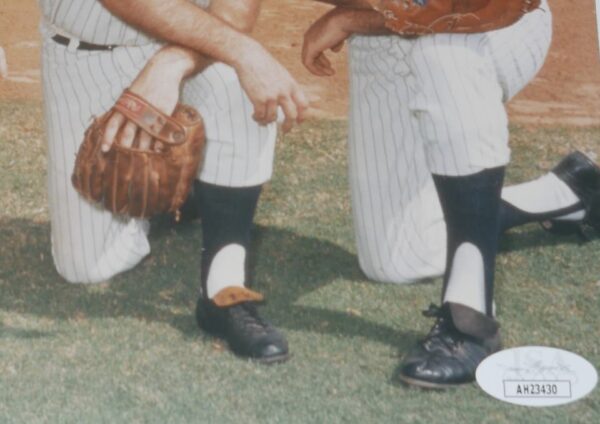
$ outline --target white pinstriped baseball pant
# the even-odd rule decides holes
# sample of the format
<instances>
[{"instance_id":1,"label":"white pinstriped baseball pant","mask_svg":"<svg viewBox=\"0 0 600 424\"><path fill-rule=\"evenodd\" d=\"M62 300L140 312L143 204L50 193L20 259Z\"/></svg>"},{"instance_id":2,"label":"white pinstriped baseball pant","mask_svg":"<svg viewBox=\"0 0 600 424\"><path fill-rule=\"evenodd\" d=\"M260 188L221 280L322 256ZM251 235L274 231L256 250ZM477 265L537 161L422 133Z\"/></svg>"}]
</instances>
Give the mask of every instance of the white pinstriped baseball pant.
<instances>
[{"instance_id":1,"label":"white pinstriped baseball pant","mask_svg":"<svg viewBox=\"0 0 600 424\"><path fill-rule=\"evenodd\" d=\"M446 255L446 231L443 216L431 175L469 175L484 169L507 165L510 158L508 143L508 121L504 104L527 84L541 68L551 41L551 15L545 1L540 10L534 11L509 28L482 34L444 34L407 39L395 36L353 37L350 42L350 68L351 100L349 122L349 170L356 241L360 265L365 274L374 280L397 283L409 283L423 278L441 275L444 271Z\"/></svg>"},{"instance_id":2,"label":"white pinstriped baseball pant","mask_svg":"<svg viewBox=\"0 0 600 424\"><path fill-rule=\"evenodd\" d=\"M146 221L119 218L90 204L81 198L73 188L70 179L77 151L92 117L101 115L110 108L121 93L128 86L148 60L160 46L156 44L117 48L111 51L73 51L50 40L52 34L42 23L42 67L48 146L48 187L51 222L52 253L57 271L69 282L92 283L104 281L134 266L151 251L147 239L148 225ZM225 64L215 64L185 83L181 100L197 108L205 120L207 143L204 163L198 179L208 183L233 187L255 186L264 183L271 177L276 133L276 125L260 126L251 117L253 107L240 85L235 71Z\"/></svg>"}]
</instances>

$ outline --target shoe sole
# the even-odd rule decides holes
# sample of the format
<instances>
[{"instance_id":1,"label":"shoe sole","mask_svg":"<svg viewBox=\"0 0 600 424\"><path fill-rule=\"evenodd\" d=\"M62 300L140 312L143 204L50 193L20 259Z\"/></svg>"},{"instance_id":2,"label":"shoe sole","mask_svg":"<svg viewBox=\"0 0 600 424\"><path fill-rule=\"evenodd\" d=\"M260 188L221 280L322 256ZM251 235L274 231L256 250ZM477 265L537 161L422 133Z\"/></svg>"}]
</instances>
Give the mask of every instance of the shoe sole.
<instances>
[{"instance_id":1,"label":"shoe sole","mask_svg":"<svg viewBox=\"0 0 600 424\"><path fill-rule=\"evenodd\" d=\"M259 363L263 365L273 365L285 362L292 356L288 352L284 354L276 355L271 356L262 358L258 357L253 357L246 355L240 353L232 349L227 339L223 336L217 331L207 328L200 326L200 328L206 336L219 340L227 344L228 350L235 355L240 358Z\"/></svg>"},{"instance_id":2,"label":"shoe sole","mask_svg":"<svg viewBox=\"0 0 600 424\"><path fill-rule=\"evenodd\" d=\"M432 382L413 378L400 374L396 375L396 379L405 384L411 386L427 389L431 389L442 390L460 387L470 383L472 382L458 383L453 384L447 383L449 384L436 383Z\"/></svg>"},{"instance_id":3,"label":"shoe sole","mask_svg":"<svg viewBox=\"0 0 600 424\"><path fill-rule=\"evenodd\" d=\"M291 355L288 353L280 355L276 355L271 357L265 358L255 358L244 356L238 355L236 352L236 355L254 362L257 362L263 365L274 365L286 362L290 357Z\"/></svg>"}]
</instances>

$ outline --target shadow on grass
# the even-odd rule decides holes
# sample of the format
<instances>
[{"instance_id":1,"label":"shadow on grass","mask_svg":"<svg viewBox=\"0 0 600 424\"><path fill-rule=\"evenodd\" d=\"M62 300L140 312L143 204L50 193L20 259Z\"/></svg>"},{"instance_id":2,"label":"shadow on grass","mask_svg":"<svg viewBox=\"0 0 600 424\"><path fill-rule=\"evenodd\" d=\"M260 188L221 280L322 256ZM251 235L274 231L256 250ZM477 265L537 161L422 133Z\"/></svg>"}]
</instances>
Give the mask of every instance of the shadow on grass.
<instances>
[{"instance_id":1,"label":"shadow on grass","mask_svg":"<svg viewBox=\"0 0 600 424\"><path fill-rule=\"evenodd\" d=\"M0 221L0 309L54 320L77 320L130 318L151 322L165 323L182 332L185 337L198 337L199 333L193 315L199 278L200 225L192 223L174 227L159 221L151 233L152 254L134 270L114 278L110 284L80 285L66 283L55 271L50 253L49 224L20 219ZM351 337L358 336L397 346L396 341L408 337L392 328L343 312L323 308L296 304L301 297L338 279L364 280L355 256L344 249L328 241L296 234L286 229L258 226L255 231L255 245L250 260L255 288L268 296L266 315L281 328ZM0 335L27 338L48 336L41 332L22 330L0 326Z\"/></svg>"},{"instance_id":2,"label":"shadow on grass","mask_svg":"<svg viewBox=\"0 0 600 424\"><path fill-rule=\"evenodd\" d=\"M195 223L173 226L161 221L154 223L150 239L153 253L134 270L114 278L110 284L86 285L67 284L55 271L50 254L49 225L22 219L12 220L0 220L0 308L6 311L60 320L82 320L100 318L129 318L152 322L164 323L177 329L186 337L197 337L199 333L193 315L198 290L201 237L200 225ZM399 340L406 340L409 344L416 336L412 333L398 332L394 327L380 324L358 316L322 307L301 305L299 301L302 297L337 280L364 281L355 256L343 248L329 241L301 235L282 228L259 226L254 231L254 244L251 257L251 279L255 288L268 296L266 315L281 328L351 337L357 336L396 346ZM501 249L505 252L563 243L578 243L577 237L556 237L533 228L529 231L509 233L503 240ZM46 337L45 333L0 326L0 335L25 338Z\"/></svg>"},{"instance_id":3,"label":"shadow on grass","mask_svg":"<svg viewBox=\"0 0 600 424\"><path fill-rule=\"evenodd\" d=\"M538 224L530 224L517 231L510 231L501 236L499 249L500 253L516 252L536 248L549 247L561 245L580 245L583 243L581 238L574 234L563 235L553 234L543 230ZM594 237L591 233L588 237L592 238Z\"/></svg>"},{"instance_id":4,"label":"shadow on grass","mask_svg":"<svg viewBox=\"0 0 600 424\"><path fill-rule=\"evenodd\" d=\"M38 339L52 336L56 333L51 332L47 332L35 330L29 330L18 328L4 326L1 322L0 324L0 337L14 338L25 339Z\"/></svg>"}]
</instances>

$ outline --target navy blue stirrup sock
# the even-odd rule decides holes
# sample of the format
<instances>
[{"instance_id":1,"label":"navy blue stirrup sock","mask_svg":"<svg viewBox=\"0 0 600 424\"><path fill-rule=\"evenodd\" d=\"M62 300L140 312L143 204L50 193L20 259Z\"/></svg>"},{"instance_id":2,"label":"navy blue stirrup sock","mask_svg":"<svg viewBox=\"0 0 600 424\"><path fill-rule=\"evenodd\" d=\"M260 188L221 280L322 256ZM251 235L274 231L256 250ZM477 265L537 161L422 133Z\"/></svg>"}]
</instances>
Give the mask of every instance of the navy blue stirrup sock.
<instances>
[{"instance_id":1,"label":"navy blue stirrup sock","mask_svg":"<svg viewBox=\"0 0 600 424\"><path fill-rule=\"evenodd\" d=\"M207 285L208 272L213 259L222 248L230 244L238 244L248 250L255 211L262 186L244 187L240 188L219 186L201 182L198 193L203 239L201 266L201 280L203 297L207 295Z\"/></svg>"},{"instance_id":2,"label":"navy blue stirrup sock","mask_svg":"<svg viewBox=\"0 0 600 424\"><path fill-rule=\"evenodd\" d=\"M501 194L505 168L501 167L482 171L468 176L452 176L432 175L436 187L445 218L447 230L447 258L442 295L442 303L447 288L455 254L458 248L464 243L470 243L476 247L482 255L484 269L485 299L486 315L493 317L493 298L495 263L499 233L499 217Z\"/></svg>"}]
</instances>

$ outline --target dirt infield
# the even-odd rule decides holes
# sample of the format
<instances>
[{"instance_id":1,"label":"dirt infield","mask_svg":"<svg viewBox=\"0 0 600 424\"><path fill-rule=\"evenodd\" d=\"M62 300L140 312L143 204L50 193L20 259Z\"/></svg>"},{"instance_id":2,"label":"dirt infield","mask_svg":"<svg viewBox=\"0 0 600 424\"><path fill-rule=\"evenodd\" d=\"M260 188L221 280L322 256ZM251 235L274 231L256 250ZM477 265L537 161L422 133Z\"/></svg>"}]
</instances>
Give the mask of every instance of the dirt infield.
<instances>
[{"instance_id":1,"label":"dirt infield","mask_svg":"<svg viewBox=\"0 0 600 424\"><path fill-rule=\"evenodd\" d=\"M512 122L524 124L581 126L600 125L600 64L595 26L594 0L549 0L554 16L554 39L546 65L536 79L510 103L509 108ZM306 88L312 99L316 116L340 118L345 116L347 101L347 78L344 53L337 56L333 61L338 71L336 77L320 78L311 76L301 65L299 61L303 32L312 20L321 14L328 7L305 0L264 0L263 12L256 31L256 37L266 43L270 50L288 66ZM0 12L0 45L5 49L9 68L8 78L0 81L0 99L22 99L39 100L41 96L39 69L39 41L37 33L39 14L36 0L3 0Z\"/></svg>"}]
</instances>

